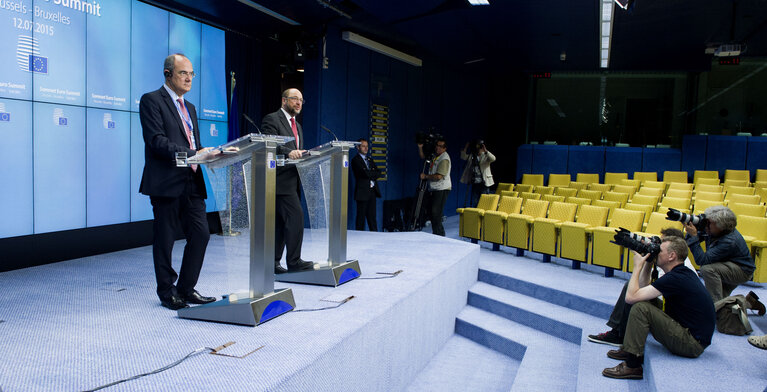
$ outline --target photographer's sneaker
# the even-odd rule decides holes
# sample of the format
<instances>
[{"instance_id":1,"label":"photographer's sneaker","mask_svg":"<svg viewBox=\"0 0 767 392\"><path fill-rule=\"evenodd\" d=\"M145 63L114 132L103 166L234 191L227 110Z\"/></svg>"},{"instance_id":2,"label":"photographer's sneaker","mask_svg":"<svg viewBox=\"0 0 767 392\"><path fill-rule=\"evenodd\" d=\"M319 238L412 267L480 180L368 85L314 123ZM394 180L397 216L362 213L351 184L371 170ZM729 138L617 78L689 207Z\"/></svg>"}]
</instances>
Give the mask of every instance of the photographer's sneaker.
<instances>
[{"instance_id":1,"label":"photographer's sneaker","mask_svg":"<svg viewBox=\"0 0 767 392\"><path fill-rule=\"evenodd\" d=\"M596 343L605 344L617 347L620 347L622 344L622 339L614 330L610 330L610 331L603 333L595 335L588 335L588 340Z\"/></svg>"}]
</instances>

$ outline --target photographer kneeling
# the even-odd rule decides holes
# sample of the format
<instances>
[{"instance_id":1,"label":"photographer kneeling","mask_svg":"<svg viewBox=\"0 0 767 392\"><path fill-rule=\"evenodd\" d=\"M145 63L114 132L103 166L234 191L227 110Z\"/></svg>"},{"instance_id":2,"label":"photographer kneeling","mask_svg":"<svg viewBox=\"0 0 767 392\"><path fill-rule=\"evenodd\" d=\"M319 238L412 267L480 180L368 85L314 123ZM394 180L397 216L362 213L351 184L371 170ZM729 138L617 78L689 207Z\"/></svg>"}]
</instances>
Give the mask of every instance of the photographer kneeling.
<instances>
[{"instance_id":1,"label":"photographer kneeling","mask_svg":"<svg viewBox=\"0 0 767 392\"><path fill-rule=\"evenodd\" d=\"M705 285L714 303L730 295L737 286L751 279L755 268L755 263L751 257L747 244L736 228L737 222L736 215L726 206L712 206L705 210L704 217L705 221L705 231L700 232L698 228L690 222L685 222L686 240L695 261L700 267L700 275ZM749 303L753 309L758 309L760 314L765 314L764 305L758 302L758 298L751 292L747 297ZM706 252L702 249L700 243L705 240L706 246Z\"/></svg>"},{"instance_id":2,"label":"photographer kneeling","mask_svg":"<svg viewBox=\"0 0 767 392\"><path fill-rule=\"evenodd\" d=\"M654 282L650 283L652 264L647 262L650 254L644 256L634 253L634 269L628 284L625 301L633 305L629 315L626 332L621 349L608 351L607 356L613 359L624 361L612 368L605 368L602 373L605 377L624 379L643 379L642 362L647 335L652 332L654 338L674 354L693 358L698 357L711 342L716 320L713 303L706 297L706 291L696 274L682 264L687 256L688 250L684 239L673 237L663 237L657 259L657 266L666 273ZM662 294L665 301L665 312L650 302Z\"/></svg>"}]
</instances>

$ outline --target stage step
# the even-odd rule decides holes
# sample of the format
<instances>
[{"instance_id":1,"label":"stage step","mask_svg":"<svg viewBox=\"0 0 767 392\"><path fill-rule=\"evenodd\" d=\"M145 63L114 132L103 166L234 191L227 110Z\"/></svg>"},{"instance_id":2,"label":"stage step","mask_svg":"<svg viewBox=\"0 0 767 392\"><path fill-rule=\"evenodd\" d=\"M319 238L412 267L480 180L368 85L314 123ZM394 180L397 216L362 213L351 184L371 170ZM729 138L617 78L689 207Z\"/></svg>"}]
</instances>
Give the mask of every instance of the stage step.
<instances>
[{"instance_id":1,"label":"stage step","mask_svg":"<svg viewBox=\"0 0 767 392\"><path fill-rule=\"evenodd\" d=\"M579 346L575 344L550 336L545 333L471 306L466 306L456 318L456 333L521 361L511 391L575 391L578 368Z\"/></svg>"},{"instance_id":2,"label":"stage step","mask_svg":"<svg viewBox=\"0 0 767 392\"><path fill-rule=\"evenodd\" d=\"M468 305L484 310L552 336L551 344L556 345L559 339L575 344L579 346L577 391L603 390L618 391L636 391L647 390L647 381L609 380L601 375L602 368L615 366L617 362L606 357L606 352L614 347L592 343L587 340L587 334L606 330L605 319L599 318L574 310L481 282L477 282L469 291Z\"/></svg>"},{"instance_id":3,"label":"stage step","mask_svg":"<svg viewBox=\"0 0 767 392\"><path fill-rule=\"evenodd\" d=\"M459 335L453 335L446 343L444 347L435 355L426 367L407 388L407 392L440 391L463 391L504 392L510 390L519 365L518 361Z\"/></svg>"}]
</instances>

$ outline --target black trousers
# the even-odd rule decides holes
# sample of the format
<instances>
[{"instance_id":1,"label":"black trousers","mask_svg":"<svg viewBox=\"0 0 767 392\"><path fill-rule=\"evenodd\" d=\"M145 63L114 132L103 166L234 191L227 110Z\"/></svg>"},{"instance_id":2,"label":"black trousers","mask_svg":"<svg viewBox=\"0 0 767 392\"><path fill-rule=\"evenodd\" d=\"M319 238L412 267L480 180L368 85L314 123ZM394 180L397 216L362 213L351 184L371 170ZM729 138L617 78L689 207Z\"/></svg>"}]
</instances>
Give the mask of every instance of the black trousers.
<instances>
[{"instance_id":1,"label":"black trousers","mask_svg":"<svg viewBox=\"0 0 767 392\"><path fill-rule=\"evenodd\" d=\"M162 197L150 197L154 215L153 230L153 257L157 286L157 293L161 300L167 300L173 295L188 295L194 290L198 280L210 234L206 216L206 207L205 202L200 193L196 191L194 183L190 181L183 194L176 198ZM186 240L179 274L172 268L172 252L179 224Z\"/></svg>"},{"instance_id":2,"label":"black trousers","mask_svg":"<svg viewBox=\"0 0 767 392\"><path fill-rule=\"evenodd\" d=\"M371 191L367 200L356 200L357 204L355 224L355 229L362 232L365 228L365 222L366 220L370 231L377 231L376 208L376 195Z\"/></svg>"},{"instance_id":3,"label":"black trousers","mask_svg":"<svg viewBox=\"0 0 767 392\"><path fill-rule=\"evenodd\" d=\"M303 238L304 226L304 219L303 212L298 194L299 193L286 195L276 195L275 214L275 265L279 264L283 254L283 250L287 249L286 257L287 265L289 266L293 265L301 259L301 250Z\"/></svg>"},{"instance_id":4,"label":"black trousers","mask_svg":"<svg viewBox=\"0 0 767 392\"><path fill-rule=\"evenodd\" d=\"M431 191L431 221L433 234L445 236L445 232L442 221L444 207L450 190Z\"/></svg>"}]
</instances>

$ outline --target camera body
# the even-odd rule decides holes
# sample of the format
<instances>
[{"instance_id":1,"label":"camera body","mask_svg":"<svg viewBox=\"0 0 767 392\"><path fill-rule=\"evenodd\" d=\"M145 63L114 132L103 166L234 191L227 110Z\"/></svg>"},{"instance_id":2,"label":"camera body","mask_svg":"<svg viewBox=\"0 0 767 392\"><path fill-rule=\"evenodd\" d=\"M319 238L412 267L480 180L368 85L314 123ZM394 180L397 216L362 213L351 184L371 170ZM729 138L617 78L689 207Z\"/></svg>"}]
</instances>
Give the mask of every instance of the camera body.
<instances>
[{"instance_id":1,"label":"camera body","mask_svg":"<svg viewBox=\"0 0 767 392\"><path fill-rule=\"evenodd\" d=\"M437 142L444 138L438 133L434 132L434 129L431 129L427 132L420 132L416 133L415 138L416 144L423 144L423 150L424 154L428 157L433 157L435 153L435 149ZM430 160L433 158L427 158Z\"/></svg>"},{"instance_id":2,"label":"camera body","mask_svg":"<svg viewBox=\"0 0 767 392\"><path fill-rule=\"evenodd\" d=\"M695 226L698 231L706 231L708 224L708 220L705 214L696 215L684 213L678 210L671 208L669 208L666 219L672 221L678 221L684 224L691 223Z\"/></svg>"},{"instance_id":3,"label":"camera body","mask_svg":"<svg viewBox=\"0 0 767 392\"><path fill-rule=\"evenodd\" d=\"M470 144L470 154L476 155L480 155L479 154L481 150L484 146L484 140L480 139L474 139Z\"/></svg>"},{"instance_id":4,"label":"camera body","mask_svg":"<svg viewBox=\"0 0 767 392\"><path fill-rule=\"evenodd\" d=\"M643 255L650 254L649 260L655 261L661 249L660 246L661 240L658 236L646 237L631 232L624 228L618 228L616 232L614 239L611 243L627 248Z\"/></svg>"}]
</instances>

